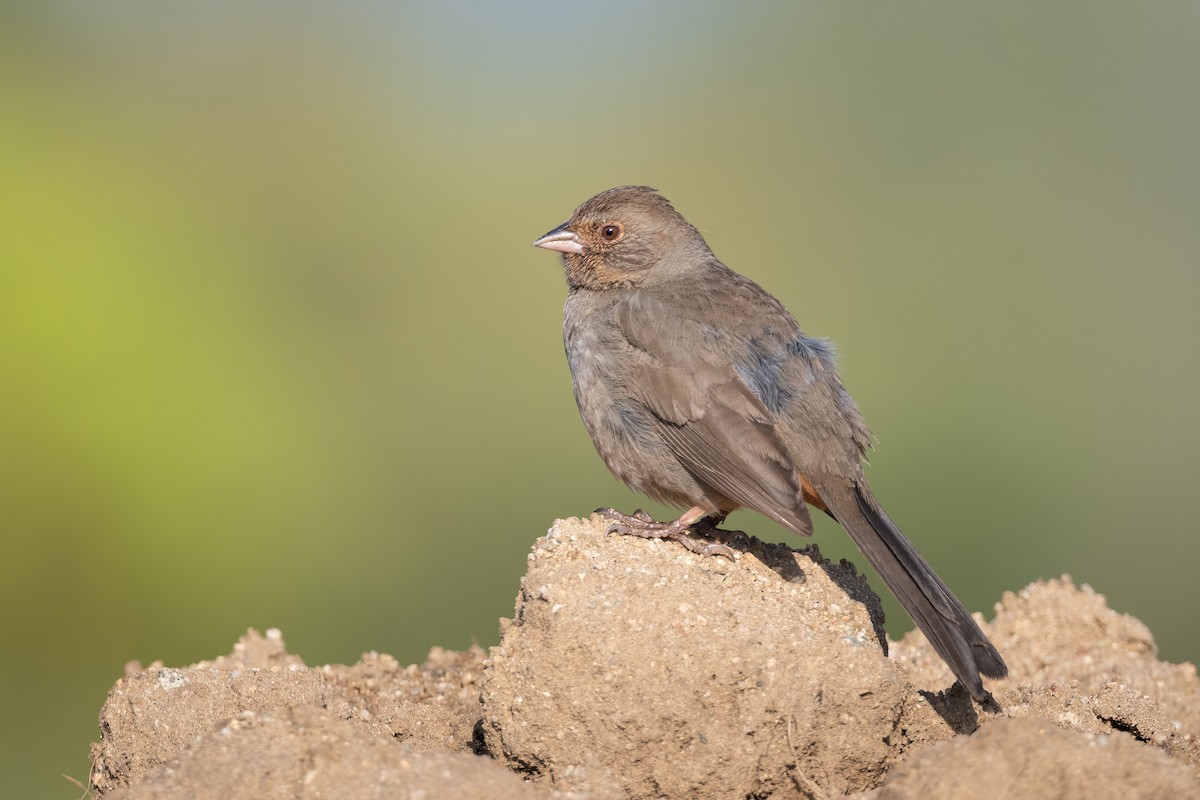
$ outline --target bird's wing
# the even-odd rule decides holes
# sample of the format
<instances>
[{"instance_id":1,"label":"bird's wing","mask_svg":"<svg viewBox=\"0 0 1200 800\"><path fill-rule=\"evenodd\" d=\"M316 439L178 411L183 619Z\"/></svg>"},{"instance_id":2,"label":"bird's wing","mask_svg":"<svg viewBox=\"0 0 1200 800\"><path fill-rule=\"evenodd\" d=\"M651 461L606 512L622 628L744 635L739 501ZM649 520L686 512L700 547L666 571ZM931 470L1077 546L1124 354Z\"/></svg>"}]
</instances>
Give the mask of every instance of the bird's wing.
<instances>
[{"instance_id":1,"label":"bird's wing","mask_svg":"<svg viewBox=\"0 0 1200 800\"><path fill-rule=\"evenodd\" d=\"M646 356L628 373L629 393L653 412L662 437L682 465L698 480L739 505L750 507L803 535L812 534L812 520L803 501L796 467L775 426L772 411L732 364L722 364L702 344L709 333L692 320L668 313L662 303L641 295L617 306L614 322L629 342Z\"/></svg>"}]
</instances>

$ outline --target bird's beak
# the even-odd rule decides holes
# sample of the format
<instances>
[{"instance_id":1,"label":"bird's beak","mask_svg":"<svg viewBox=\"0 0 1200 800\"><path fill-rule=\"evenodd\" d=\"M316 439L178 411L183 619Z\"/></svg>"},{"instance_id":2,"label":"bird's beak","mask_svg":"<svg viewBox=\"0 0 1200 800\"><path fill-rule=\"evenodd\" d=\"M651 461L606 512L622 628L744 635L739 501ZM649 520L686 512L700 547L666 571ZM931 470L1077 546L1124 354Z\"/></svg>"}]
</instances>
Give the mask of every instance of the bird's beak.
<instances>
[{"instance_id":1,"label":"bird's beak","mask_svg":"<svg viewBox=\"0 0 1200 800\"><path fill-rule=\"evenodd\" d=\"M581 254L584 250L583 245L575 233L571 232L568 228L569 222L563 224L552 230L533 242L533 246L565 253Z\"/></svg>"}]
</instances>

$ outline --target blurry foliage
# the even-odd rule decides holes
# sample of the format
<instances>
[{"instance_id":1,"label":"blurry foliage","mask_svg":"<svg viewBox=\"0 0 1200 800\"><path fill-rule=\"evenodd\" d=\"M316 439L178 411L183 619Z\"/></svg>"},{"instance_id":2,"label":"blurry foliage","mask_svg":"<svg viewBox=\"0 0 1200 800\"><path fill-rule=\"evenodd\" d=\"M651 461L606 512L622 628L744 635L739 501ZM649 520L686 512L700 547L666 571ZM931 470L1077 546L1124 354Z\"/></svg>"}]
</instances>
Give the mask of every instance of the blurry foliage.
<instances>
[{"instance_id":1,"label":"blurry foliage","mask_svg":"<svg viewBox=\"0 0 1200 800\"><path fill-rule=\"evenodd\" d=\"M643 503L608 477L575 416L559 335L563 286L555 258L527 246L591 193L626 181L657 185L706 235L719 256L781 297L809 332L837 340L846 379L881 441L870 473L878 495L969 606L987 611L1002 592L1067 570L1149 624L1169 660L1197 659L1194 482L1200 270L1200 108L1191 78L1200 73L1200 17L1190 3L805 3L755 7L615 3L575 10L558 4L178 4L60 1L0 7L0 598L10 716L0 743L13 797L75 796L59 771L83 779L96 710L126 659L186 663L224 651L247 626L278 626L308 662L351 661L368 648L419 661L429 646L495 642L496 618L509 612L528 546L556 517ZM827 554L861 560L831 523L816 537ZM738 514L732 523L760 536L797 542L756 515ZM890 630L910 627L889 597Z\"/></svg>"}]
</instances>

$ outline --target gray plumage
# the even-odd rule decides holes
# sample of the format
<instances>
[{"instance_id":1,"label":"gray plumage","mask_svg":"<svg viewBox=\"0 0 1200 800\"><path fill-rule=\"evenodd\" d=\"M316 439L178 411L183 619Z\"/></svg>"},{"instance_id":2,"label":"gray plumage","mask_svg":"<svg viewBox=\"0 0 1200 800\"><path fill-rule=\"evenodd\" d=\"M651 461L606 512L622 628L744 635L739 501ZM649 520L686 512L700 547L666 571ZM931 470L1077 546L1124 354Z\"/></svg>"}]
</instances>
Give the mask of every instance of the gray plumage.
<instances>
[{"instance_id":1,"label":"gray plumage","mask_svg":"<svg viewBox=\"0 0 1200 800\"><path fill-rule=\"evenodd\" d=\"M535 243L562 252L569 290L564 319L564 340L581 417L602 458L615 475L633 489L667 505L692 510L681 522L707 515L722 517L738 507L749 507L807 537L814 531L808 505L824 510L840 522L975 700L988 699L979 676L1002 677L1008 672L1001 657L964 608L875 501L862 471L862 460L871 440L868 427L837 375L828 343L806 336L778 300L716 259L699 233L665 199L648 187L618 187L587 200L567 222Z\"/></svg>"}]
</instances>

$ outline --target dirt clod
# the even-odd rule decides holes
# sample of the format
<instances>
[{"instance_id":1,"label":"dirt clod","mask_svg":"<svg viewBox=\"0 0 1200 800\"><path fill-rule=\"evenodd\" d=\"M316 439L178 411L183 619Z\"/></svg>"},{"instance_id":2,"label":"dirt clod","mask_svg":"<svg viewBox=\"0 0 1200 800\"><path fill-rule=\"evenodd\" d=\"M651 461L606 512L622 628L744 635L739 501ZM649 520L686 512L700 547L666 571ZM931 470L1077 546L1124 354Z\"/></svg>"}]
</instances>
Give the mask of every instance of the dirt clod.
<instances>
[{"instance_id":1,"label":"dirt clod","mask_svg":"<svg viewBox=\"0 0 1200 800\"><path fill-rule=\"evenodd\" d=\"M186 667L128 665L101 711L101 741L93 745L93 793L118 800L161 798L379 797L630 798L1020 797L1025 798L1200 797L1200 685L1194 666L1159 663L1151 634L1139 621L1108 609L1101 595L1064 577L1005 594L986 630L1011 666L1008 680L987 682L998 706L984 710L972 702L917 631L892 644L883 639L879 600L850 565L827 562L815 548L798 551L745 538L731 541L737 560L695 555L673 543L605 535L606 521L562 520L533 545L512 620L501 620L501 642L489 652L432 650L426 664L403 666L387 655L368 653L355 665L312 668L287 650L278 631L246 633L230 655Z\"/></svg>"}]
</instances>

